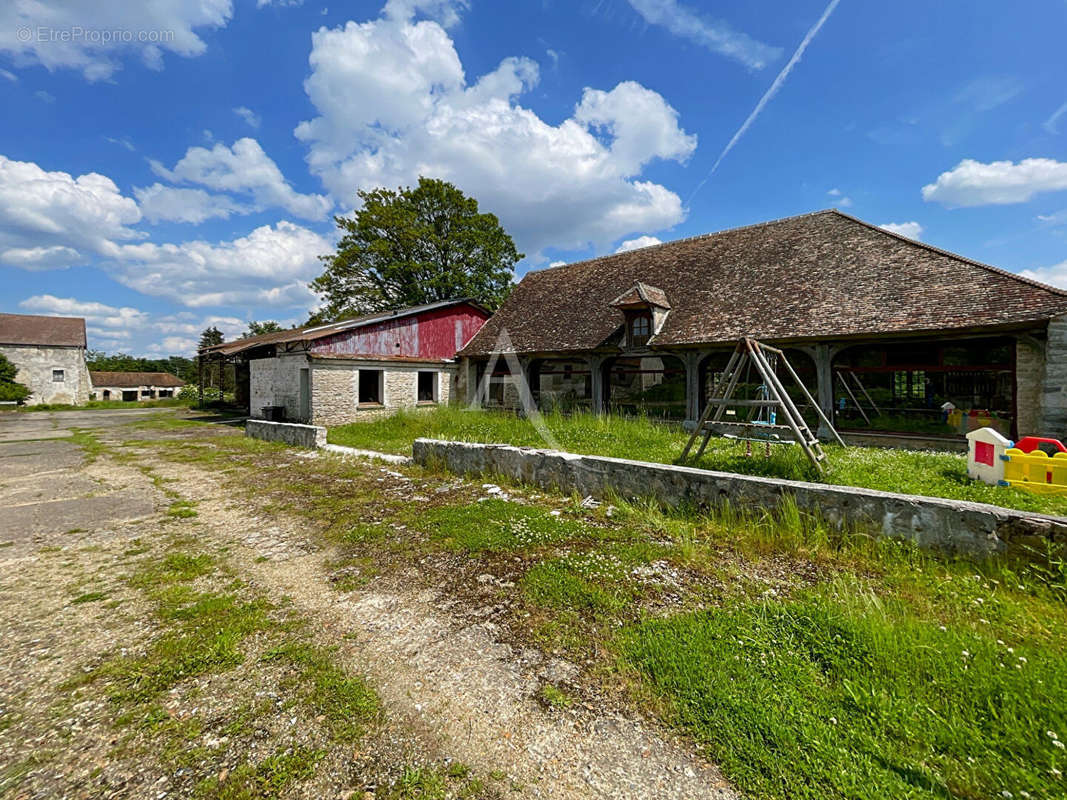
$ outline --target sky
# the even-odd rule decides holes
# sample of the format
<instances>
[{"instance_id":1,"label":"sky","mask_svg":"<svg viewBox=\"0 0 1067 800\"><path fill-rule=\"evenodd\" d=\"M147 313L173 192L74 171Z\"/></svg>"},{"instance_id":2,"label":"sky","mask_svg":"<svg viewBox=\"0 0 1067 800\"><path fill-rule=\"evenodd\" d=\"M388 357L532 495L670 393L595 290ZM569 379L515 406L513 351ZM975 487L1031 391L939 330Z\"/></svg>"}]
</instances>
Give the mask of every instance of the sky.
<instances>
[{"instance_id":1,"label":"sky","mask_svg":"<svg viewBox=\"0 0 1067 800\"><path fill-rule=\"evenodd\" d=\"M832 207L915 239L1064 288L1067 276L1067 2L913 1L879 4L848 0L745 1L649 0L385 0L343 3L320 0L6 0L0 17L0 311L86 317L90 348L146 356L192 355L201 330L215 324L230 338L258 319L301 324L319 301L307 286L338 239L333 217L354 212L360 190L414 185L420 175L450 180L498 216L524 254L516 277L531 269Z\"/></svg>"}]
</instances>

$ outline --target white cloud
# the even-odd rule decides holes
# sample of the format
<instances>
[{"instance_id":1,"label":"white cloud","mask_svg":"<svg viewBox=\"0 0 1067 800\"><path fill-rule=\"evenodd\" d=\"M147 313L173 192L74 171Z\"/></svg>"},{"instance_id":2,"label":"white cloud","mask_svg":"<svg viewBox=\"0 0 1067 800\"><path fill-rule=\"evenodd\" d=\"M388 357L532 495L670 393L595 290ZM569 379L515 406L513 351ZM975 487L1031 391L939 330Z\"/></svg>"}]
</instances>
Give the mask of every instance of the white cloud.
<instances>
[{"instance_id":1,"label":"white cloud","mask_svg":"<svg viewBox=\"0 0 1067 800\"><path fill-rule=\"evenodd\" d=\"M255 129L259 129L261 122L261 118L253 111L247 107L244 106L234 107L233 112L240 117L251 127Z\"/></svg>"},{"instance_id":2,"label":"white cloud","mask_svg":"<svg viewBox=\"0 0 1067 800\"><path fill-rule=\"evenodd\" d=\"M276 225L259 227L246 236L234 240L214 243L198 240L175 244L143 243L123 246L115 259L107 268L119 282L144 294L165 297L190 307L201 307L236 304L263 306L311 305L315 298L306 284L322 270L317 256L332 251L332 244L319 234L287 221L280 221Z\"/></svg>"},{"instance_id":3,"label":"white cloud","mask_svg":"<svg viewBox=\"0 0 1067 800\"><path fill-rule=\"evenodd\" d=\"M469 84L452 41L441 24L425 20L414 22L409 13L417 4L391 0L381 19L318 31L312 35L311 73L304 87L319 116L301 123L294 133L309 146L308 163L334 197L346 204L357 202L356 190L413 184L420 174L450 180L479 201L483 209L497 214L525 252L535 254L548 245L572 250L593 243L603 247L627 233L669 227L685 217L680 198L662 185L639 179L646 164L657 159L686 160L697 143L679 127L677 113L660 95L632 82L621 83L608 92L587 88L572 117L552 126L518 103L517 98L538 83L538 64L526 58L505 58L496 69Z\"/></svg>"},{"instance_id":4,"label":"white cloud","mask_svg":"<svg viewBox=\"0 0 1067 800\"><path fill-rule=\"evenodd\" d=\"M19 80L18 76L14 73L8 70L4 69L0 69L0 76L11 82L16 82Z\"/></svg>"},{"instance_id":5,"label":"white cloud","mask_svg":"<svg viewBox=\"0 0 1067 800\"><path fill-rule=\"evenodd\" d=\"M80 301L73 298L60 298L50 294L31 296L19 303L20 308L37 313L62 316L84 317L88 324L111 330L138 328L146 324L149 318L147 313L131 307L116 307L93 301Z\"/></svg>"},{"instance_id":6,"label":"white cloud","mask_svg":"<svg viewBox=\"0 0 1067 800\"><path fill-rule=\"evenodd\" d=\"M1065 102L1057 108L1043 124L1043 128L1051 135L1056 135L1059 133L1058 126L1059 119L1067 112L1067 102Z\"/></svg>"},{"instance_id":7,"label":"white cloud","mask_svg":"<svg viewBox=\"0 0 1067 800\"><path fill-rule=\"evenodd\" d=\"M849 197L844 195L840 189L835 187L828 191L827 195L835 199L836 206L840 208L847 208L853 206L853 200Z\"/></svg>"},{"instance_id":8,"label":"white cloud","mask_svg":"<svg viewBox=\"0 0 1067 800\"><path fill-rule=\"evenodd\" d=\"M1024 87L1018 79L1008 76L987 76L971 81L960 90L955 97L956 102L971 106L976 110L982 112L991 110L1009 101L1021 93Z\"/></svg>"},{"instance_id":9,"label":"white cloud","mask_svg":"<svg viewBox=\"0 0 1067 800\"><path fill-rule=\"evenodd\" d=\"M1022 270L1019 274L1025 277L1053 286L1063 289L1067 289L1067 260L1047 267L1040 267L1030 270Z\"/></svg>"},{"instance_id":10,"label":"white cloud","mask_svg":"<svg viewBox=\"0 0 1067 800\"><path fill-rule=\"evenodd\" d=\"M116 137L104 137L107 142L118 145L131 152L136 151L136 148L128 138L124 137L114 138Z\"/></svg>"},{"instance_id":11,"label":"white cloud","mask_svg":"<svg viewBox=\"0 0 1067 800\"><path fill-rule=\"evenodd\" d=\"M621 253L659 244L662 244L661 240L656 237L647 235L643 235L636 238L623 241L615 251L617 253Z\"/></svg>"},{"instance_id":12,"label":"white cloud","mask_svg":"<svg viewBox=\"0 0 1067 800\"><path fill-rule=\"evenodd\" d=\"M1045 158L1028 158L1016 163L1009 161L998 161L985 164L972 159L964 159L954 168L941 174L935 182L922 187L922 195L925 200L952 207L1021 203L1029 200L1038 193L1067 189L1067 163Z\"/></svg>"},{"instance_id":13,"label":"white cloud","mask_svg":"<svg viewBox=\"0 0 1067 800\"><path fill-rule=\"evenodd\" d=\"M782 49L758 41L746 34L735 30L725 22L702 17L692 10L680 4L675 0L629 0L630 4L648 24L661 26L678 36L689 39L713 52L733 59L752 69L761 69L782 55Z\"/></svg>"},{"instance_id":14,"label":"white cloud","mask_svg":"<svg viewBox=\"0 0 1067 800\"><path fill-rule=\"evenodd\" d=\"M127 226L142 220L137 202L122 195L111 180L94 172L75 179L67 173L45 171L33 163L12 161L0 155L0 264L28 269L49 269L94 262L118 281L145 294L166 297L186 306L199 307L240 303L271 306L298 305L309 308L316 299L305 284L322 270L317 256L333 250L333 242L288 220L260 227L241 238L213 243L197 240L167 245L142 241L147 235ZM229 198L175 194L178 190L157 185L138 191L148 217L195 220L198 215L223 215L219 205Z\"/></svg>"},{"instance_id":15,"label":"white cloud","mask_svg":"<svg viewBox=\"0 0 1067 800\"><path fill-rule=\"evenodd\" d=\"M203 147L191 147L170 171L157 161L151 161L153 170L168 181L176 183L184 182L198 184L216 190L248 195L253 201L256 210L278 206L301 218L312 220L323 219L333 206L333 202L324 195L297 193L287 182L274 161L269 158L254 138L237 139L231 148L219 142L210 149Z\"/></svg>"},{"instance_id":16,"label":"white cloud","mask_svg":"<svg viewBox=\"0 0 1067 800\"><path fill-rule=\"evenodd\" d=\"M182 311L176 314L150 313L131 307L118 307L95 301L44 294L27 298L19 303L19 307L27 312L51 315L81 317L85 319L90 348L114 352L121 351L137 355L153 355L157 356L178 355L190 356L194 354L202 331L211 326L218 327L228 339L236 337L247 328L247 322L233 316L210 315L204 316Z\"/></svg>"},{"instance_id":17,"label":"white cloud","mask_svg":"<svg viewBox=\"0 0 1067 800\"><path fill-rule=\"evenodd\" d=\"M135 188L134 193L139 203L144 218L153 223L161 221L173 221L198 224L212 218L227 218L233 214L246 214L252 211L251 207L236 202L226 195L213 195L201 189L168 187L156 182L152 186Z\"/></svg>"},{"instance_id":18,"label":"white cloud","mask_svg":"<svg viewBox=\"0 0 1067 800\"><path fill-rule=\"evenodd\" d=\"M0 52L10 55L17 66L40 64L52 71L65 68L79 69L91 81L109 79L120 66L120 56L131 53L140 56L146 67L161 69L164 51L187 57L199 56L207 47L193 29L225 27L232 15L232 0L136 0L101 0L88 4L74 0L27 0L0 4Z\"/></svg>"},{"instance_id":19,"label":"white cloud","mask_svg":"<svg viewBox=\"0 0 1067 800\"><path fill-rule=\"evenodd\" d=\"M1037 220L1047 225L1056 226L1067 224L1067 209L1065 209L1049 214L1041 215L1037 215Z\"/></svg>"},{"instance_id":20,"label":"white cloud","mask_svg":"<svg viewBox=\"0 0 1067 800\"><path fill-rule=\"evenodd\" d=\"M46 91L42 90L37 90L34 94L38 99L47 104L54 104L56 100L55 96Z\"/></svg>"},{"instance_id":21,"label":"white cloud","mask_svg":"<svg viewBox=\"0 0 1067 800\"><path fill-rule=\"evenodd\" d=\"M915 221L897 223L886 223L879 225L879 227L890 232L915 240L920 240L924 229L921 224Z\"/></svg>"},{"instance_id":22,"label":"white cloud","mask_svg":"<svg viewBox=\"0 0 1067 800\"><path fill-rule=\"evenodd\" d=\"M96 173L89 173L75 178L68 173L44 171L36 163L15 161L0 155L0 263L27 269L48 269L85 262L87 255L113 255L117 249L114 242L139 238L143 235L127 227L141 220L141 214L134 200L123 195L109 178Z\"/></svg>"}]
</instances>

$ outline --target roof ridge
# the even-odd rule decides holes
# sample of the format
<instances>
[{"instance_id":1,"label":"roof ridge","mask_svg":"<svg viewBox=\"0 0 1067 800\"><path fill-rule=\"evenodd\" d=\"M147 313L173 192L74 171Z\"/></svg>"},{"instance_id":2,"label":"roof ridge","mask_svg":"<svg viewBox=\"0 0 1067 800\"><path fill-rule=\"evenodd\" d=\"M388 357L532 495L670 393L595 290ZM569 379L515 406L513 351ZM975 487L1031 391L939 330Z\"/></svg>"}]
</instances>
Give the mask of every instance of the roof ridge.
<instances>
[{"instance_id":1,"label":"roof ridge","mask_svg":"<svg viewBox=\"0 0 1067 800\"><path fill-rule=\"evenodd\" d=\"M623 255L634 252L650 250L713 237L729 233L787 222L799 219L838 212L836 208L828 208L769 220L680 238L645 246L622 252L611 253L571 262L529 271L523 277L537 273L541 273L583 265L592 262Z\"/></svg>"},{"instance_id":2,"label":"roof ridge","mask_svg":"<svg viewBox=\"0 0 1067 800\"><path fill-rule=\"evenodd\" d=\"M959 261L974 266L991 271L999 275L1015 279L1019 281L1060 295L1067 296L1067 291L1001 268L996 267L922 241L910 238L876 225L835 208L829 210L846 219L881 233L898 239L904 242Z\"/></svg>"}]
</instances>

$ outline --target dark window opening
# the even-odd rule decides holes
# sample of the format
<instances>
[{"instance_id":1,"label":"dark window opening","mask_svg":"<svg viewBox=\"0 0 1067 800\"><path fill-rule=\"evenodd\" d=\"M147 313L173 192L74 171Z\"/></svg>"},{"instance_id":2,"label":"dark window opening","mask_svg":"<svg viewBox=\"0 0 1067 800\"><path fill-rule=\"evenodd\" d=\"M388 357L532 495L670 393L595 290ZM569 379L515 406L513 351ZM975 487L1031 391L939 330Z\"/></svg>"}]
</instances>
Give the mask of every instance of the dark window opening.
<instances>
[{"instance_id":1,"label":"dark window opening","mask_svg":"<svg viewBox=\"0 0 1067 800\"><path fill-rule=\"evenodd\" d=\"M632 317L630 325L630 340L631 346L642 346L646 345L651 337L651 318L647 315L642 314Z\"/></svg>"},{"instance_id":2,"label":"dark window opening","mask_svg":"<svg viewBox=\"0 0 1067 800\"><path fill-rule=\"evenodd\" d=\"M588 363L580 359L547 359L538 363L535 369L531 369L531 387L539 408L548 411L560 411L566 413L577 410L590 408L592 403L592 394L591 390L592 378Z\"/></svg>"},{"instance_id":3,"label":"dark window opening","mask_svg":"<svg viewBox=\"0 0 1067 800\"><path fill-rule=\"evenodd\" d=\"M620 358L613 361L607 374L609 409L615 413L671 419L684 419L686 414L686 374L684 365L679 359L669 356L638 358Z\"/></svg>"},{"instance_id":4,"label":"dark window opening","mask_svg":"<svg viewBox=\"0 0 1067 800\"><path fill-rule=\"evenodd\" d=\"M158 398L168 398L173 397L173 389L160 389L158 392Z\"/></svg>"},{"instance_id":5,"label":"dark window opening","mask_svg":"<svg viewBox=\"0 0 1067 800\"><path fill-rule=\"evenodd\" d=\"M65 371L62 369L53 369L52 374L52 382L65 382Z\"/></svg>"},{"instance_id":6,"label":"dark window opening","mask_svg":"<svg viewBox=\"0 0 1067 800\"><path fill-rule=\"evenodd\" d=\"M436 402L436 391L437 372L418 372L417 395L417 401L421 403L431 403Z\"/></svg>"},{"instance_id":7,"label":"dark window opening","mask_svg":"<svg viewBox=\"0 0 1067 800\"><path fill-rule=\"evenodd\" d=\"M381 370L368 370L360 369L358 380L359 384L358 393L358 402L361 404L382 404L382 399L381 386L383 374Z\"/></svg>"}]
</instances>

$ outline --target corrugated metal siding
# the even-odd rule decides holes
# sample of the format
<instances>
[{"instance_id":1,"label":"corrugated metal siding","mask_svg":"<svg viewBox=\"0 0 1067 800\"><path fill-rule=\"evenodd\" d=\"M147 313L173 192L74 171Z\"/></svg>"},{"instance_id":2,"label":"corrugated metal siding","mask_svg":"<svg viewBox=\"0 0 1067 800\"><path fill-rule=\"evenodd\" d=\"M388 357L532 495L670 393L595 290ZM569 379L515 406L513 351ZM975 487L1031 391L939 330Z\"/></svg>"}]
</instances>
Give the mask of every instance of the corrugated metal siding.
<instances>
[{"instance_id":1,"label":"corrugated metal siding","mask_svg":"<svg viewBox=\"0 0 1067 800\"><path fill-rule=\"evenodd\" d=\"M369 355L445 359L451 358L483 325L487 317L482 311L470 306L455 306L397 320L389 320L352 331L346 331L315 342L310 348L312 353L319 355Z\"/></svg>"}]
</instances>

